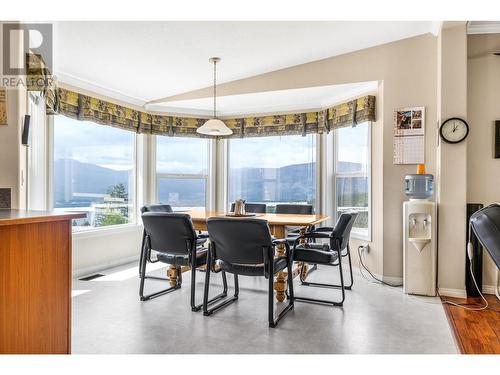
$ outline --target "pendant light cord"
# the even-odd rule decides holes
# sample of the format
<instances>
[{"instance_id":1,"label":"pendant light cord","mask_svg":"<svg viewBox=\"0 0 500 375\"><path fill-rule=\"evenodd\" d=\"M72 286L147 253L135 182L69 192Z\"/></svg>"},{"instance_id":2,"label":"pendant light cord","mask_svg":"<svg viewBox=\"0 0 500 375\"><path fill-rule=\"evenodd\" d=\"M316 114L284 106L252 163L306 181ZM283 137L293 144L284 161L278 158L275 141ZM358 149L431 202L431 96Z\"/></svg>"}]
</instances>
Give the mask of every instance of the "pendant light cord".
<instances>
[{"instance_id":1,"label":"pendant light cord","mask_svg":"<svg viewBox=\"0 0 500 375\"><path fill-rule=\"evenodd\" d=\"M215 119L216 117L216 67L217 61L214 60L214 86L213 90L214 98L213 105L214 103L214 113L213 115Z\"/></svg>"}]
</instances>

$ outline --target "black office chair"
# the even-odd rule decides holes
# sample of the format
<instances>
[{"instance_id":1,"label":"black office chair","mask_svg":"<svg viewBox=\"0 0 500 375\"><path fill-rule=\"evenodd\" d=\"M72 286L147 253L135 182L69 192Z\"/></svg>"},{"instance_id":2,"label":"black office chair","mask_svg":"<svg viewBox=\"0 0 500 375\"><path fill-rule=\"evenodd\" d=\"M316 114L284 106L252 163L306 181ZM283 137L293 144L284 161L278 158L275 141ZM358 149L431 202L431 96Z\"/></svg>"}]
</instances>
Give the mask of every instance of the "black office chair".
<instances>
[{"instance_id":1,"label":"black office chair","mask_svg":"<svg viewBox=\"0 0 500 375\"><path fill-rule=\"evenodd\" d=\"M293 254L293 260L310 264L334 266L338 266L340 277L340 285L309 282L305 281L305 277L301 271L300 276L301 285L308 286L313 286L331 288L340 288L342 297L340 301L333 301L295 296L295 300L330 304L341 307L345 299L345 289L351 289L353 280L352 277L352 270L349 246L349 238L352 227L357 216L357 212L345 212L340 215L334 228L328 227L321 227L309 232L305 233L297 238L294 245ZM351 283L349 287L345 287L342 266L342 257L349 256ZM330 244L300 243L301 239L311 239L328 239Z\"/></svg>"},{"instance_id":2,"label":"black office chair","mask_svg":"<svg viewBox=\"0 0 500 375\"><path fill-rule=\"evenodd\" d=\"M196 233L189 214L158 212L144 212L142 218L146 234L145 245L146 254L143 258L140 287L139 293L141 301L148 300L181 288L182 280L181 266L189 266L191 269L191 295L190 302L192 311L199 311L203 304L195 305L196 268L206 264L208 248L198 245L197 239L201 236ZM178 274L178 280L176 285L171 287L148 295L144 295L144 289L145 279L154 277L146 277L146 262L152 250L156 251L158 261L175 266ZM225 272L222 273L223 285L223 292L207 302L212 303L227 296L227 282Z\"/></svg>"},{"instance_id":3,"label":"black office chair","mask_svg":"<svg viewBox=\"0 0 500 375\"><path fill-rule=\"evenodd\" d=\"M150 205L146 205L141 208L141 214L148 212L165 212L170 213L174 212L170 204L152 204ZM139 265L139 276L141 275L142 269L143 257L145 253L145 243L146 233L147 232L143 231L143 235L140 254ZM203 236L199 235L197 241L199 246L204 245L207 240L207 236ZM155 263L159 260L153 260L150 253L146 263ZM146 278L152 278L164 280L164 278L151 277L147 276ZM201 234L201 231L198 232Z\"/></svg>"},{"instance_id":4,"label":"black office chair","mask_svg":"<svg viewBox=\"0 0 500 375\"><path fill-rule=\"evenodd\" d=\"M146 205L141 208L141 214L145 213L146 212L173 212L171 205L167 204L149 204L151 205Z\"/></svg>"},{"instance_id":5,"label":"black office chair","mask_svg":"<svg viewBox=\"0 0 500 375\"><path fill-rule=\"evenodd\" d=\"M473 231L479 241L489 254L498 268L500 268L500 203L494 203L475 212L470 218L469 223L469 237L470 239L472 234L470 231ZM470 262L471 274L474 277L472 272L472 266L475 261L474 256L474 250L471 243L467 245L467 254ZM498 299L500 299L500 294L495 282L495 294ZM472 278L480 294L481 292L474 278Z\"/></svg>"},{"instance_id":6,"label":"black office chair","mask_svg":"<svg viewBox=\"0 0 500 375\"><path fill-rule=\"evenodd\" d=\"M500 203L494 203L475 212L470 218L470 227L482 245L488 252L498 268L500 268ZM472 253L467 255L472 259Z\"/></svg>"},{"instance_id":7,"label":"black office chair","mask_svg":"<svg viewBox=\"0 0 500 375\"><path fill-rule=\"evenodd\" d=\"M146 212L173 212L171 205L165 204L152 204L150 205L146 205L141 208L141 214L144 214ZM141 276L142 270L143 258L146 253L145 250L145 245L146 233L143 229L143 233L140 253L139 266L139 277ZM149 257L146 262L155 263L157 262L157 260L153 260ZM163 279L162 277L158 279Z\"/></svg>"},{"instance_id":8,"label":"black office chair","mask_svg":"<svg viewBox=\"0 0 500 375\"><path fill-rule=\"evenodd\" d=\"M278 214L300 214L309 215L313 214L313 207L312 205L304 204L278 204L277 203L275 212Z\"/></svg>"},{"instance_id":9,"label":"black office chair","mask_svg":"<svg viewBox=\"0 0 500 375\"><path fill-rule=\"evenodd\" d=\"M207 223L210 240L205 286L203 312L207 316L238 299L239 290L238 275L253 276L263 276L269 280L268 287L268 319L270 327L276 327L278 323L293 307L295 299L291 298L289 303L278 315L277 319L274 318L274 292L273 287L275 275L286 268L288 272L288 284L290 296L294 296L293 292L292 263L290 247L285 240L272 240L267 221L255 218L249 219L239 219L220 217L208 218ZM223 301L208 310L208 303L210 276L210 270L217 260L221 270L234 274L235 286L234 296ZM286 256L274 258L275 245L284 244L286 249Z\"/></svg>"},{"instance_id":10,"label":"black office chair","mask_svg":"<svg viewBox=\"0 0 500 375\"><path fill-rule=\"evenodd\" d=\"M275 211L278 214L294 214L313 215L314 210L312 205L304 204L277 204ZM300 228L290 228L287 232L287 237L288 243L292 246L297 237L300 235ZM308 229L313 229L312 227Z\"/></svg>"},{"instance_id":11,"label":"black office chair","mask_svg":"<svg viewBox=\"0 0 500 375\"><path fill-rule=\"evenodd\" d=\"M267 208L266 204L252 203L245 203L245 211L249 213L266 213L266 208ZM231 205L230 212L234 212L235 206L234 201Z\"/></svg>"}]
</instances>

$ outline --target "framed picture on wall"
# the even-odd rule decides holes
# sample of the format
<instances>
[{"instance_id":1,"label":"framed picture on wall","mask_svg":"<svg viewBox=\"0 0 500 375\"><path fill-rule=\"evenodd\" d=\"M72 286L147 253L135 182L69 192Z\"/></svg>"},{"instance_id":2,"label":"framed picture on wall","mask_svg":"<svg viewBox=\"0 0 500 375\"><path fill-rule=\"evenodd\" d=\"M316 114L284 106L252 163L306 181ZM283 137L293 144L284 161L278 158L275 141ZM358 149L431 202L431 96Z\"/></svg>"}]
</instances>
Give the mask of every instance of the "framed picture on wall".
<instances>
[{"instance_id":1,"label":"framed picture on wall","mask_svg":"<svg viewBox=\"0 0 500 375\"><path fill-rule=\"evenodd\" d=\"M409 107L395 110L394 115L394 156L393 160L394 164L425 164L425 107Z\"/></svg>"},{"instance_id":2,"label":"framed picture on wall","mask_svg":"<svg viewBox=\"0 0 500 375\"><path fill-rule=\"evenodd\" d=\"M6 96L6 91L4 88L0 88L0 125L7 125L7 115Z\"/></svg>"}]
</instances>

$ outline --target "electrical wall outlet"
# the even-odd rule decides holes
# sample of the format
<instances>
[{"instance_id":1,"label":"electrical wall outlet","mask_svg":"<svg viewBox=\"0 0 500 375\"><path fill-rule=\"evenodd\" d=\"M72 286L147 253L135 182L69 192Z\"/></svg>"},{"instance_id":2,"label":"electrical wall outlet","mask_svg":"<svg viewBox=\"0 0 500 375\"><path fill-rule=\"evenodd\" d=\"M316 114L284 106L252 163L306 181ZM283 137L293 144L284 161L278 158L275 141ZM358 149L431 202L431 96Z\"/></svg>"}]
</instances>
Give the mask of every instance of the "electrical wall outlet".
<instances>
[{"instance_id":1,"label":"electrical wall outlet","mask_svg":"<svg viewBox=\"0 0 500 375\"><path fill-rule=\"evenodd\" d=\"M362 251L368 253L370 252L370 247L368 243L365 243L362 245L363 247Z\"/></svg>"}]
</instances>

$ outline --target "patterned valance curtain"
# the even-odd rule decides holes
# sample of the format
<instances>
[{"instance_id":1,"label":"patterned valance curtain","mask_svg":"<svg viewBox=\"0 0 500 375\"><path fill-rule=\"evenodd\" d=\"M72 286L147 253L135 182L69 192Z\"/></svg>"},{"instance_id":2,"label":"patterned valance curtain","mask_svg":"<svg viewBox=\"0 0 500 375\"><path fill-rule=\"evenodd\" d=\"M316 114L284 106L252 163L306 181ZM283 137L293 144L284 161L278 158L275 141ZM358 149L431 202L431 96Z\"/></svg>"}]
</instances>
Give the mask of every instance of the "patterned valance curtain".
<instances>
[{"instance_id":1,"label":"patterned valance curtain","mask_svg":"<svg viewBox=\"0 0 500 375\"><path fill-rule=\"evenodd\" d=\"M375 121L375 96L367 96L361 97L351 101L340 104L325 110L323 114L327 119L327 127L332 130L338 128L356 125L356 124L368 121Z\"/></svg>"},{"instance_id":2,"label":"patterned valance curtain","mask_svg":"<svg viewBox=\"0 0 500 375\"><path fill-rule=\"evenodd\" d=\"M146 128L141 131L143 133L149 133L157 135L190 137L206 137L196 132L196 129L201 126L206 122L207 118L193 118L174 116L156 115L152 115L152 121L150 131Z\"/></svg>"},{"instance_id":3,"label":"patterned valance curtain","mask_svg":"<svg viewBox=\"0 0 500 375\"><path fill-rule=\"evenodd\" d=\"M26 53L26 87L28 91L40 91L43 93L52 82L52 76L44 60L40 54Z\"/></svg>"},{"instance_id":4,"label":"patterned valance curtain","mask_svg":"<svg viewBox=\"0 0 500 375\"><path fill-rule=\"evenodd\" d=\"M62 88L51 86L47 87L45 93L47 110L47 114L61 114L75 119L90 121L140 133L147 133L157 135L191 137L208 137L196 133L196 129L202 125L208 119L153 114L136 110ZM289 135L304 135L314 133L326 133L336 128L354 125L363 121L375 121L375 97L370 95L317 112L313 112L266 116L224 119L227 126L233 130L232 138Z\"/></svg>"}]
</instances>

